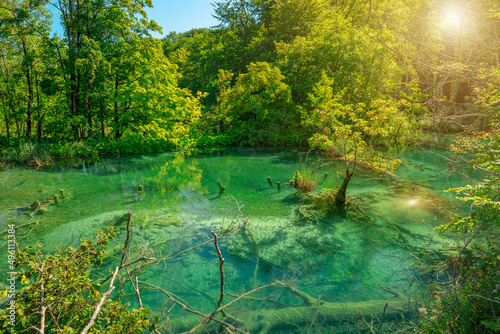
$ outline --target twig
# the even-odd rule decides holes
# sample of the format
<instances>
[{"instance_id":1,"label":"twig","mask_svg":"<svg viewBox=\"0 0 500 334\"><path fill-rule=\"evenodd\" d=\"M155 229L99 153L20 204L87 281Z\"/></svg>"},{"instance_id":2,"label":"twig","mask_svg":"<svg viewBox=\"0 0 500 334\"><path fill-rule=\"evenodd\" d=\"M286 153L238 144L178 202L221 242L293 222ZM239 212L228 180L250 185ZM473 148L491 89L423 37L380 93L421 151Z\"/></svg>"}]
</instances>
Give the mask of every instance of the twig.
<instances>
[{"instance_id":1,"label":"twig","mask_svg":"<svg viewBox=\"0 0 500 334\"><path fill-rule=\"evenodd\" d=\"M284 303L277 300L272 299L268 298L247 297L246 297L243 297L243 299L245 299L253 301L257 301L263 303L272 303L278 305L279 308L291 307L291 305L287 304ZM230 293L226 293L226 295L227 295L234 298L239 298L239 296L235 294Z\"/></svg>"},{"instance_id":2,"label":"twig","mask_svg":"<svg viewBox=\"0 0 500 334\"><path fill-rule=\"evenodd\" d=\"M121 260L120 264L115 270L111 279L110 285L107 292L102 296L100 300L96 306L93 314L90 321L85 327L80 334L86 334L94 324L97 318L104 303L109 297L115 288L113 284L117 276L118 272L122 266L125 258L130 238L130 230L131 212L130 208L128 212L127 223L127 236L125 242ZM141 302L139 296L139 300L141 304Z\"/></svg>"},{"instance_id":3,"label":"twig","mask_svg":"<svg viewBox=\"0 0 500 334\"><path fill-rule=\"evenodd\" d=\"M372 316L370 324L368 324L368 323L365 319L363 315L361 314L363 320L372 334L376 334L373 329L373 316Z\"/></svg>"},{"instance_id":4,"label":"twig","mask_svg":"<svg viewBox=\"0 0 500 334\"><path fill-rule=\"evenodd\" d=\"M86 334L94 324L101 309L104 303L109 297L113 291L115 287L113 285L115 279L117 275L120 268L121 267L116 267L115 271L111 280L109 289L108 290L102 297L98 304L97 304L91 319L87 325L85 327L80 334Z\"/></svg>"},{"instance_id":5,"label":"twig","mask_svg":"<svg viewBox=\"0 0 500 334\"><path fill-rule=\"evenodd\" d=\"M120 265L120 268L124 268L132 265L138 262L143 261L156 261L156 258L152 258L146 257L143 256L143 257L137 259L131 262L124 264Z\"/></svg>"},{"instance_id":6,"label":"twig","mask_svg":"<svg viewBox=\"0 0 500 334\"><path fill-rule=\"evenodd\" d=\"M222 256L218 243L218 239L217 234L213 231L211 229L211 232L214 237L214 243L217 253L219 260L220 283L220 295L218 303L218 308L221 308L224 296L224 288L225 280L224 273L223 269L224 259Z\"/></svg>"},{"instance_id":7,"label":"twig","mask_svg":"<svg viewBox=\"0 0 500 334\"><path fill-rule=\"evenodd\" d=\"M495 300L491 299L478 295L471 294L470 297L475 297L484 299L488 301L500 304L500 301Z\"/></svg>"},{"instance_id":8,"label":"twig","mask_svg":"<svg viewBox=\"0 0 500 334\"><path fill-rule=\"evenodd\" d=\"M15 227L16 229L17 230L23 227L29 226L29 225L33 224L37 224L42 220L38 220L36 221L32 221L25 224L20 225ZM2 231L0 231L0 235L4 234L8 232L8 229Z\"/></svg>"},{"instance_id":9,"label":"twig","mask_svg":"<svg viewBox=\"0 0 500 334\"><path fill-rule=\"evenodd\" d=\"M138 275L136 275L135 278L135 284L134 289L136 292L139 303L140 309L143 309L143 306L140 294L139 286L138 281Z\"/></svg>"},{"instance_id":10,"label":"twig","mask_svg":"<svg viewBox=\"0 0 500 334\"><path fill-rule=\"evenodd\" d=\"M216 310L202 320L197 326L193 327L190 331L186 332L186 334L190 334L195 332L199 328L209 323L220 310L222 314L224 320L225 314L223 310L222 305L224 294L224 289L225 279L223 269L224 259L222 256L218 243L218 237L215 232L211 230L211 232L214 238L214 243L219 260L220 284L220 294Z\"/></svg>"},{"instance_id":11,"label":"twig","mask_svg":"<svg viewBox=\"0 0 500 334\"><path fill-rule=\"evenodd\" d=\"M289 284L284 282L278 281L275 285L288 289L290 291L301 298L306 306L321 305L325 302L315 298L314 298L303 292L297 289Z\"/></svg>"},{"instance_id":12,"label":"twig","mask_svg":"<svg viewBox=\"0 0 500 334\"><path fill-rule=\"evenodd\" d=\"M124 262L124 261L126 254L130 237L130 230L131 212L131 208L129 208L129 210L127 214L127 225L126 227L127 231L127 235L125 241L124 250L123 248L122 256L120 264L120 268Z\"/></svg>"},{"instance_id":13,"label":"twig","mask_svg":"<svg viewBox=\"0 0 500 334\"><path fill-rule=\"evenodd\" d=\"M174 298L173 297L171 293L159 287L147 282L140 282L142 283L151 287L152 288L145 288L148 289L153 290L157 290L161 292L167 296L169 300L178 305L184 310L191 313L198 315L204 318L204 320L209 318L210 316L190 308L183 303L179 301ZM220 320L216 319L210 319L224 326L232 331L238 332L243 334L247 334L245 332L237 328L230 324ZM184 333L193 333L192 330Z\"/></svg>"}]
</instances>

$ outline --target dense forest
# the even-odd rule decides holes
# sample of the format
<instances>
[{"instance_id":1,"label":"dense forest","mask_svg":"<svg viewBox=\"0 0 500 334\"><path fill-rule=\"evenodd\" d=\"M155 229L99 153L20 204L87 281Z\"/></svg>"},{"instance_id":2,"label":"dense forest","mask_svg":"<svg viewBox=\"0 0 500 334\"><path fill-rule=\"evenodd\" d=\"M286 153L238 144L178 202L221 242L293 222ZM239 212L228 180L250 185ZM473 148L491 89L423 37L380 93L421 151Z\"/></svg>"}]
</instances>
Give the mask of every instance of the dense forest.
<instances>
[{"instance_id":1,"label":"dense forest","mask_svg":"<svg viewBox=\"0 0 500 334\"><path fill-rule=\"evenodd\" d=\"M388 119L385 136L401 142L414 130L457 132L471 125L485 129L490 123L497 99L496 82L498 17L493 2L474 1L455 8L450 1L230 1L213 4L220 26L181 33L170 32L162 41L151 37L149 33L161 31L161 27L147 18L144 10L152 1L59 1L55 2L64 32L62 36L51 32L51 14L44 1L5 1L1 6L2 77L0 85L2 121L0 131L4 145L28 141L51 144L54 155L134 153L153 152L180 147L230 145L286 146L307 145L307 140L316 135L324 136L333 119L344 123L354 122L345 118L346 110L355 111L355 119L365 120L376 114Z\"/></svg>"},{"instance_id":2,"label":"dense forest","mask_svg":"<svg viewBox=\"0 0 500 334\"><path fill-rule=\"evenodd\" d=\"M161 40L150 35L163 29L147 17L145 9L155 4L150 0L59 0L50 2L58 10L54 18L45 0L0 0L0 116L0 144L4 161L12 160L40 167L60 158L80 156L97 158L118 155L147 154L181 149L238 146L261 147L306 147L346 161L346 174L343 185L326 196L327 206L338 208L345 204L347 186L357 166L392 174L401 163L394 154L412 145L425 143L433 135L453 134L447 173L466 178L473 171L483 173L467 186L453 189L470 208L470 214L453 218L441 229L467 233L462 251L451 259L454 271L461 271L462 286L453 282L454 294L447 297L434 294L437 321L430 316L413 325L419 333L483 333L500 330L498 232L500 201L499 187L500 181L498 120L500 108L500 2L488 0L225 0L212 3L219 26L182 32L169 32ZM124 322L109 320L110 332L138 332L155 326L144 310L127 311L119 304L112 304L109 311ZM51 259L55 269L73 256L84 262L83 267L98 263L111 233L100 235L95 244L87 243L77 252ZM460 261L470 243L480 235L489 235L485 245L465 262ZM308 181L298 173L289 183L301 192L310 193ZM34 270L41 257L21 252L20 261ZM52 21L60 19L63 35L51 31ZM423 307L419 312L427 315L432 311ZM227 325L224 331L230 334L233 327Z\"/></svg>"}]
</instances>

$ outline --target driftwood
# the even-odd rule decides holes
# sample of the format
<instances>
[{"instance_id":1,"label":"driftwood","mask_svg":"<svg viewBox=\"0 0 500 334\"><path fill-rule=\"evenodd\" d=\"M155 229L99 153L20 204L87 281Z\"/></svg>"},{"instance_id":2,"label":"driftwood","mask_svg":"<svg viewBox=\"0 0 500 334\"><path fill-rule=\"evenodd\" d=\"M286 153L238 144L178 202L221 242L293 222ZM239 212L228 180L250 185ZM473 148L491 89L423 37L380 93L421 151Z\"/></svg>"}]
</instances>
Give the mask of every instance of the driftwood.
<instances>
[{"instance_id":1,"label":"driftwood","mask_svg":"<svg viewBox=\"0 0 500 334\"><path fill-rule=\"evenodd\" d=\"M412 310L410 301L406 296L399 292L386 287L380 286L380 288L392 294L393 298L355 302L329 302L316 299L286 283L276 282L271 285L285 288L302 299L303 305L291 307L291 306L275 309L262 309L241 314L237 319L229 315L225 318L226 322L243 332L265 334L272 333L278 330L310 325L312 323L328 324L333 325L341 323L363 319L364 316L380 316L380 320L393 320L399 318L405 314L409 314ZM193 327L201 318L193 316L185 316L181 317L170 317L170 331L179 332ZM205 332L218 333L218 324L211 322L204 327Z\"/></svg>"},{"instance_id":2,"label":"driftwood","mask_svg":"<svg viewBox=\"0 0 500 334\"><path fill-rule=\"evenodd\" d=\"M402 294L389 288L379 286L384 290L394 295L394 297L389 299L375 300L356 302L336 303L323 301L313 298L289 285L284 283L279 283L278 286L282 286L303 299L303 305L295 307L289 307L280 309L260 311L253 314L254 321L248 321L247 325L251 333L258 333L263 334L270 333L279 328L295 327L303 325L308 325L314 322L334 324L351 319L360 318L365 315L374 315L379 314L389 319L397 317L402 313L407 313L411 311L409 299Z\"/></svg>"}]
</instances>

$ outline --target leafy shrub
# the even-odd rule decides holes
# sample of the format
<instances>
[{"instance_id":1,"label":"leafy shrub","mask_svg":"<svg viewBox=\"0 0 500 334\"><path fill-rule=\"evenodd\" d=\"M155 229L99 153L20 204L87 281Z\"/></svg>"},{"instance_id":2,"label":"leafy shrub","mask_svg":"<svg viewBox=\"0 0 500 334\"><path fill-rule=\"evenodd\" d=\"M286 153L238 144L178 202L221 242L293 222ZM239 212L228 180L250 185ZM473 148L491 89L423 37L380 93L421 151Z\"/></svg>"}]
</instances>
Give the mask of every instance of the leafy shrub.
<instances>
[{"instance_id":1,"label":"leafy shrub","mask_svg":"<svg viewBox=\"0 0 500 334\"><path fill-rule=\"evenodd\" d=\"M51 149L54 156L61 157L67 157L86 156L95 155L95 151L92 148L87 142L83 141L79 141L75 142L71 142L59 143L53 144Z\"/></svg>"},{"instance_id":2,"label":"leafy shrub","mask_svg":"<svg viewBox=\"0 0 500 334\"><path fill-rule=\"evenodd\" d=\"M110 238L115 237L112 229L106 233L98 231L94 242L82 240L79 249L69 247L52 254L43 254L40 250L41 244L17 250L15 263L18 275L14 279L23 286L22 290L14 292L5 290L1 291L2 297L8 292L11 301L8 305L15 305L16 317L12 319L10 309L6 307L0 310L0 315L5 321L0 322L0 329L11 334L25 333L27 329L32 330L28 333L43 332L39 329L44 329L45 333L79 333L90 321L96 306L103 296L100 287L101 283L90 278L91 269L101 264L105 253L104 249ZM95 321L90 333L142 333L144 329L154 330L155 323L149 321L149 310L145 308L128 310L127 305L112 299L106 299Z\"/></svg>"},{"instance_id":3,"label":"leafy shrub","mask_svg":"<svg viewBox=\"0 0 500 334\"><path fill-rule=\"evenodd\" d=\"M494 333L500 330L500 284L500 259L498 247L491 244L486 247L479 247L475 249L476 256L469 256L458 263L459 259L455 258L450 258L451 271L460 277L455 286L447 284L435 284L431 286L434 297L432 302L422 306L416 328L416 333L456 333L479 334Z\"/></svg>"},{"instance_id":4,"label":"leafy shrub","mask_svg":"<svg viewBox=\"0 0 500 334\"><path fill-rule=\"evenodd\" d=\"M224 134L204 135L198 138L196 142L196 146L202 148L226 147L232 146L236 144L237 140L235 136L230 135L222 133Z\"/></svg>"}]
</instances>

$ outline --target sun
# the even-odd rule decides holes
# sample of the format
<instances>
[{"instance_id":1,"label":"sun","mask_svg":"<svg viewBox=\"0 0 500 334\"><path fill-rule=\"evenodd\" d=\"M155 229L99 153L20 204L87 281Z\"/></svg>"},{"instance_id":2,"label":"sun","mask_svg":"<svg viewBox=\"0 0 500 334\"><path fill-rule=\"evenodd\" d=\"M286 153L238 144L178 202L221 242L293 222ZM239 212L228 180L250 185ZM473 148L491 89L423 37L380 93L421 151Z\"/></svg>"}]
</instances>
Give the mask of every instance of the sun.
<instances>
[{"instance_id":1,"label":"sun","mask_svg":"<svg viewBox=\"0 0 500 334\"><path fill-rule=\"evenodd\" d=\"M463 18L461 14L457 9L453 8L450 8L445 12L444 17L444 23L449 27L453 29L458 29L460 26L462 22Z\"/></svg>"}]
</instances>

